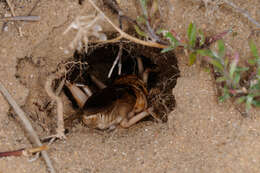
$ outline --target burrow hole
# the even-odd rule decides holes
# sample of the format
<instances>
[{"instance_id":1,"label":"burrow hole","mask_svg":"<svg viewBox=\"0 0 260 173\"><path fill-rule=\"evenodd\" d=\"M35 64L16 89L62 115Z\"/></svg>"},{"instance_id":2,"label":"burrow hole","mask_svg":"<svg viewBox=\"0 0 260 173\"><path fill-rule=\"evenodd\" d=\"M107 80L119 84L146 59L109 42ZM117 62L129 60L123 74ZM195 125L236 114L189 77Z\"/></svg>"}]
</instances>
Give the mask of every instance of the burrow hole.
<instances>
[{"instance_id":1,"label":"burrow hole","mask_svg":"<svg viewBox=\"0 0 260 173\"><path fill-rule=\"evenodd\" d=\"M138 74L137 57L141 57L144 65L144 69L148 68L155 69L156 72L152 72L149 74L148 85L147 87L149 92L148 100L148 104L154 107L157 115L164 122L166 123L168 114L175 108L175 100L171 90L176 86L176 81L179 76L179 70L177 64L177 59L173 53L166 53L162 54L160 49L145 47L131 43L127 43L123 45L122 64L122 75L131 74ZM66 64L66 79L70 82L89 86L94 92L99 89L91 82L89 74L92 74L107 85L111 85L118 76L118 66L114 68L111 78L108 78L108 74L119 50L119 43L114 44L98 45L91 45L87 53L83 52L75 51L73 58L63 63ZM77 108L77 104L66 87L64 91L71 102L74 108Z\"/></svg>"}]
</instances>

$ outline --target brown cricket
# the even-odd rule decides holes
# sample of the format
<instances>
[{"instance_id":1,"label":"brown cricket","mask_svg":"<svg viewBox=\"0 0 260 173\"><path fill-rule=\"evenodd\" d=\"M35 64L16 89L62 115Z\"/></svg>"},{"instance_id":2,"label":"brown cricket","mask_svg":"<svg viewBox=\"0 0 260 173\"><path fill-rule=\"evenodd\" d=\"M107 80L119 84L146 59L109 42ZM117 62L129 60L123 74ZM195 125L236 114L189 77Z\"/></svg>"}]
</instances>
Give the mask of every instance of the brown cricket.
<instances>
[{"instance_id":1,"label":"brown cricket","mask_svg":"<svg viewBox=\"0 0 260 173\"><path fill-rule=\"evenodd\" d=\"M148 106L147 99L148 92L146 87L148 79L150 69L144 70L143 65L141 58L137 58L138 67L139 75L126 75L119 77L111 86L106 86L100 81L91 75L92 81L101 89L96 93L92 93L88 86L83 86L81 90L77 85L66 81L66 85L72 94L83 113L81 115L83 123L87 126L91 128L102 129L100 130L109 129L114 129L118 125L124 128L128 128L150 114L154 117L153 108Z\"/></svg>"}]
</instances>

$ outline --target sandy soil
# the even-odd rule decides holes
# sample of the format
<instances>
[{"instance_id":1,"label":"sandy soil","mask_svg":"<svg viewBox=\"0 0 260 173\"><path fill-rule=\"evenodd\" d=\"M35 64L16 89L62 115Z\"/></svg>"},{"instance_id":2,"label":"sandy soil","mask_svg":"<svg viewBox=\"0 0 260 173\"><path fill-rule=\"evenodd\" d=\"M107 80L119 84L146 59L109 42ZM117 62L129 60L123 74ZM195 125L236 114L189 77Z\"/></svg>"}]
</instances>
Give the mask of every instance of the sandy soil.
<instances>
[{"instance_id":1,"label":"sandy soil","mask_svg":"<svg viewBox=\"0 0 260 173\"><path fill-rule=\"evenodd\" d=\"M101 132L89 129L77 123L70 131L66 141L57 141L51 145L48 151L57 172L85 173L104 172L200 172L259 172L260 168L260 110L252 109L249 117L242 117L233 104L229 102L217 103L216 88L213 77L202 69L198 63L189 68L187 57L182 53L176 52L181 77L178 79L176 87L171 89L176 101L176 107L168 116L168 122L160 124L153 121L144 121L128 129L118 129L112 132ZM62 34L76 16L90 14L94 12L93 8L88 4L87 0L80 6L77 1L53 1L41 0L31 14L41 16L41 21L33 23L26 22L8 23L6 30L0 34L0 77L1 81L14 97L17 102L24 108L30 117L38 134L42 137L53 132L45 130L49 127L44 127L43 123L35 121L31 115L39 108L28 101L34 99L39 106L45 104L48 98L43 88L46 78L51 72L55 71L60 62L71 57L74 52L64 53L74 36L73 32L66 35ZM244 59L250 58L250 54L247 42L250 34L254 26L241 15L232 10L229 6L218 1L208 1L207 8L201 0L166 0L161 2L161 18L165 20L160 25L165 28L173 29L182 36L185 34L188 24L193 21L208 34L215 34L227 29L233 28L237 35L230 34L225 38L226 44L231 52L239 52ZM12 115L8 117L9 105L1 95L0 100L0 151L13 150L31 146L22 128ZM44 162L40 159L31 163L24 157L0 158L0 172L20 172L47 172ZM240 7L247 10L253 18L260 19L260 2L256 0L249 1L238 0L234 2ZM36 1L21 0L23 1L11 1L17 15L28 15ZM138 12L137 1L121 1L120 5L131 17L135 17ZM0 16L10 13L4 1L0 1ZM102 9L116 22L117 18L104 8ZM107 24L103 23L106 32L113 29ZM255 35L254 40L260 46L260 37ZM25 63L19 63L25 57L30 60ZM17 28L21 28L23 36L19 35ZM39 119L47 113L43 111L43 115L39 115Z\"/></svg>"}]
</instances>

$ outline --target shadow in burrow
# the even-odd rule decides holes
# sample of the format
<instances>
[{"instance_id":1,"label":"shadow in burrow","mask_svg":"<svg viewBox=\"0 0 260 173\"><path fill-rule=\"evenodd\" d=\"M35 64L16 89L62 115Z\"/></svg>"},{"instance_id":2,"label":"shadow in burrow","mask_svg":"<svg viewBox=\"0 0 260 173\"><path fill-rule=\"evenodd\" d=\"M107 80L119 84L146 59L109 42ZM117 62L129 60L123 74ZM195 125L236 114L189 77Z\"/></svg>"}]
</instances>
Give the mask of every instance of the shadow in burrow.
<instances>
[{"instance_id":1,"label":"shadow in burrow","mask_svg":"<svg viewBox=\"0 0 260 173\"><path fill-rule=\"evenodd\" d=\"M127 43L123 45L122 62L122 74L120 75L133 74L138 75L137 57L141 57L145 69L148 68L155 71L149 73L147 88L149 92L148 98L147 98L149 106L153 106L157 115L163 122L167 121L168 114L175 108L175 100L171 90L176 86L176 81L179 76L179 70L177 64L177 59L173 53L166 53L162 54L160 49L143 47L132 43ZM112 65L119 51L119 43L116 44L98 45L91 45L87 53L76 51L72 59L65 62L71 64L66 67L67 74L66 75L66 79L72 83L75 83L83 85L88 85L94 93L99 90L91 80L89 74L96 76L96 77L107 85L111 85L115 79L119 78L118 71L118 66L115 67L110 78L107 78ZM65 93L73 105L74 109L78 108L76 101L72 96L68 88L64 88ZM152 120L150 116L143 120Z\"/></svg>"}]
</instances>

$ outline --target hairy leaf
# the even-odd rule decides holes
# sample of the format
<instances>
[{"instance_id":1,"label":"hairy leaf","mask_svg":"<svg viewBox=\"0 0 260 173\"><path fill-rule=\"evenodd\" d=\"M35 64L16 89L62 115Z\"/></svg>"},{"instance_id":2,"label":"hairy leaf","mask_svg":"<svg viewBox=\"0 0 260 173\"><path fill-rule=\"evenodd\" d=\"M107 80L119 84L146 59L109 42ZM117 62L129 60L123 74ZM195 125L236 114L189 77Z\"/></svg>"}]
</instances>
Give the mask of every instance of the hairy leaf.
<instances>
[{"instance_id":1,"label":"hairy leaf","mask_svg":"<svg viewBox=\"0 0 260 173\"><path fill-rule=\"evenodd\" d=\"M174 49L174 47L172 46L168 46L170 47L164 48L161 52L161 53L165 53L170 51Z\"/></svg>"},{"instance_id":2,"label":"hairy leaf","mask_svg":"<svg viewBox=\"0 0 260 173\"><path fill-rule=\"evenodd\" d=\"M227 80L226 77L222 76L224 77L218 77L216 80L216 82L220 83L223 82Z\"/></svg>"},{"instance_id":3,"label":"hairy leaf","mask_svg":"<svg viewBox=\"0 0 260 173\"><path fill-rule=\"evenodd\" d=\"M224 71L224 67L223 66L218 60L212 59L211 58L210 62L212 65L222 72Z\"/></svg>"},{"instance_id":4,"label":"hairy leaf","mask_svg":"<svg viewBox=\"0 0 260 173\"><path fill-rule=\"evenodd\" d=\"M189 56L189 65L193 65L194 64L196 60L197 54L196 52L192 52Z\"/></svg>"},{"instance_id":5,"label":"hairy leaf","mask_svg":"<svg viewBox=\"0 0 260 173\"><path fill-rule=\"evenodd\" d=\"M218 43L218 54L220 58L224 58L225 54L225 46L223 40L219 40Z\"/></svg>"},{"instance_id":6,"label":"hairy leaf","mask_svg":"<svg viewBox=\"0 0 260 173\"><path fill-rule=\"evenodd\" d=\"M242 96L240 97L235 101L239 104L240 104L244 102L245 102L246 98L246 96Z\"/></svg>"},{"instance_id":7,"label":"hairy leaf","mask_svg":"<svg viewBox=\"0 0 260 173\"><path fill-rule=\"evenodd\" d=\"M214 57L214 56L213 52L209 49L199 49L201 50L197 50L197 53L201 55L201 56L205 56L206 58L206 56L210 57Z\"/></svg>"},{"instance_id":8,"label":"hairy leaf","mask_svg":"<svg viewBox=\"0 0 260 173\"><path fill-rule=\"evenodd\" d=\"M134 27L137 34L144 37L145 37L149 36L144 32L136 25Z\"/></svg>"},{"instance_id":9,"label":"hairy leaf","mask_svg":"<svg viewBox=\"0 0 260 173\"><path fill-rule=\"evenodd\" d=\"M259 54L258 53L257 48L254 42L251 40L249 43L250 48L253 55L257 60L259 58Z\"/></svg>"},{"instance_id":10,"label":"hairy leaf","mask_svg":"<svg viewBox=\"0 0 260 173\"><path fill-rule=\"evenodd\" d=\"M189 41L189 45L192 47L195 47L196 39L196 27L193 23L189 23L191 24L189 25L187 33Z\"/></svg>"}]
</instances>

